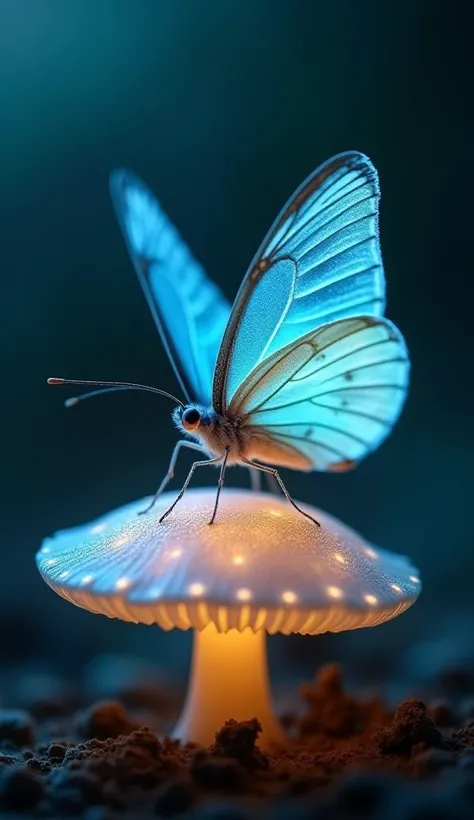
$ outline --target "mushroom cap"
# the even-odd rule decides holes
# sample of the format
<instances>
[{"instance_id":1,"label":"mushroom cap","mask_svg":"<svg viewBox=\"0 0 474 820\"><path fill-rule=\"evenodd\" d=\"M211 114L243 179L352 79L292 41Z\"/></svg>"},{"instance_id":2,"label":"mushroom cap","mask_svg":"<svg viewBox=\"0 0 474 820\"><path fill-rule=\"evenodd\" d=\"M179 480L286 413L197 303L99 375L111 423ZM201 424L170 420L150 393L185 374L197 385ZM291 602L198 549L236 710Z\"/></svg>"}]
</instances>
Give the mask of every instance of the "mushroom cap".
<instances>
[{"instance_id":1,"label":"mushroom cap","mask_svg":"<svg viewBox=\"0 0 474 820\"><path fill-rule=\"evenodd\" d=\"M271 495L239 490L223 490L215 523L208 524L215 500L215 490L189 490L163 524L158 519L176 497L174 493L163 494L150 512L139 515L150 499L143 499L117 509L86 525L64 530L45 540L35 559L43 579L60 595L83 609L128 621L159 625L163 628L202 629L211 621L222 633L232 628L288 633L320 634L377 625L402 613L418 598L421 588L418 574L407 558L373 547L351 529L328 514L307 505L301 506L321 523L321 527L299 513L284 499Z\"/></svg>"}]
</instances>

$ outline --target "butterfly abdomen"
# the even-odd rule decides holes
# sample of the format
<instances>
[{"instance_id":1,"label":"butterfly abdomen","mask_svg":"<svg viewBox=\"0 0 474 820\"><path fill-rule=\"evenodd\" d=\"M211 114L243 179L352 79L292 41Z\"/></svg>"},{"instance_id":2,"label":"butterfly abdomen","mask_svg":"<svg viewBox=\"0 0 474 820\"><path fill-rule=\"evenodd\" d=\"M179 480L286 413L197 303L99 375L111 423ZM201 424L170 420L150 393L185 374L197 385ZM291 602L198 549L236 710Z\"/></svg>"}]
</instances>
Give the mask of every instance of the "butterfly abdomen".
<instances>
[{"instance_id":1,"label":"butterfly abdomen","mask_svg":"<svg viewBox=\"0 0 474 820\"><path fill-rule=\"evenodd\" d=\"M251 433L251 438L245 456L252 460L277 467L284 467L304 471L310 471L316 468L313 464L302 452L283 441L277 441L275 438L267 436L262 431L253 429Z\"/></svg>"}]
</instances>

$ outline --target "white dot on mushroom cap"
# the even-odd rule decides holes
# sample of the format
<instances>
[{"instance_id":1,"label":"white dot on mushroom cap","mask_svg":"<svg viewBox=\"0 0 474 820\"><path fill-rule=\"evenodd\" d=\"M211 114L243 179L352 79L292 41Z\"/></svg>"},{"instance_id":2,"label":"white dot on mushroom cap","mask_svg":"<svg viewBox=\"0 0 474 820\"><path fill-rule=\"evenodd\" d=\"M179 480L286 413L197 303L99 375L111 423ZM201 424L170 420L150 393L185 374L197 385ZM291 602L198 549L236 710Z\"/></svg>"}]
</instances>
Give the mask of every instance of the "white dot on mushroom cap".
<instances>
[{"instance_id":1,"label":"white dot on mushroom cap","mask_svg":"<svg viewBox=\"0 0 474 820\"><path fill-rule=\"evenodd\" d=\"M188 591L190 595L195 596L201 596L205 591L205 586L201 583L199 583L195 582L197 583L193 583L188 587Z\"/></svg>"},{"instance_id":2,"label":"white dot on mushroom cap","mask_svg":"<svg viewBox=\"0 0 474 820\"><path fill-rule=\"evenodd\" d=\"M336 553L334 554L334 558L338 563L342 564L346 563L346 559L345 558L342 554L338 553Z\"/></svg>"},{"instance_id":3,"label":"white dot on mushroom cap","mask_svg":"<svg viewBox=\"0 0 474 820\"><path fill-rule=\"evenodd\" d=\"M400 593L402 592L402 590L400 586L396 584L391 584L391 587L395 592Z\"/></svg>"},{"instance_id":4,"label":"white dot on mushroom cap","mask_svg":"<svg viewBox=\"0 0 474 820\"><path fill-rule=\"evenodd\" d=\"M102 532L106 528L106 524L105 523L101 523L94 526L89 531L93 534L98 534Z\"/></svg>"},{"instance_id":5,"label":"white dot on mushroom cap","mask_svg":"<svg viewBox=\"0 0 474 820\"><path fill-rule=\"evenodd\" d=\"M175 559L181 556L182 554L182 550L178 548L175 548L177 549L173 549L169 554L169 557Z\"/></svg>"},{"instance_id":6,"label":"white dot on mushroom cap","mask_svg":"<svg viewBox=\"0 0 474 820\"><path fill-rule=\"evenodd\" d=\"M420 583L420 579L417 576L411 575L409 576L409 580L416 584Z\"/></svg>"},{"instance_id":7,"label":"white dot on mushroom cap","mask_svg":"<svg viewBox=\"0 0 474 820\"><path fill-rule=\"evenodd\" d=\"M373 559L377 558L377 554L375 550L369 547L366 547L364 550L365 554L369 557Z\"/></svg>"},{"instance_id":8,"label":"white dot on mushroom cap","mask_svg":"<svg viewBox=\"0 0 474 820\"><path fill-rule=\"evenodd\" d=\"M81 579L81 583L84 585L90 584L93 580L93 576L91 575L86 575Z\"/></svg>"},{"instance_id":9,"label":"white dot on mushroom cap","mask_svg":"<svg viewBox=\"0 0 474 820\"><path fill-rule=\"evenodd\" d=\"M365 602L369 604L369 605L373 605L377 604L377 597L371 594L365 594L364 597Z\"/></svg>"},{"instance_id":10,"label":"white dot on mushroom cap","mask_svg":"<svg viewBox=\"0 0 474 820\"><path fill-rule=\"evenodd\" d=\"M51 551L51 547L47 546L45 546L41 549L41 553L46 554L47 554Z\"/></svg>"},{"instance_id":11,"label":"white dot on mushroom cap","mask_svg":"<svg viewBox=\"0 0 474 820\"><path fill-rule=\"evenodd\" d=\"M112 541L112 546L115 547L119 547L125 545L129 540L130 539L126 536L121 536L113 542Z\"/></svg>"},{"instance_id":12,"label":"white dot on mushroom cap","mask_svg":"<svg viewBox=\"0 0 474 820\"><path fill-rule=\"evenodd\" d=\"M115 585L117 589L122 590L126 589L130 584L130 579L129 579L125 577L120 577L117 581Z\"/></svg>"},{"instance_id":13,"label":"white dot on mushroom cap","mask_svg":"<svg viewBox=\"0 0 474 820\"><path fill-rule=\"evenodd\" d=\"M282 512L283 511L279 510L272 509L269 511L272 516L276 517L280 517L282 516Z\"/></svg>"},{"instance_id":14,"label":"white dot on mushroom cap","mask_svg":"<svg viewBox=\"0 0 474 820\"><path fill-rule=\"evenodd\" d=\"M56 564L57 560L53 558L48 560L47 560L46 564L49 566Z\"/></svg>"},{"instance_id":15,"label":"white dot on mushroom cap","mask_svg":"<svg viewBox=\"0 0 474 820\"><path fill-rule=\"evenodd\" d=\"M341 589L337 587L333 586L328 586L326 591L329 596L335 599L337 599L341 598L343 594Z\"/></svg>"},{"instance_id":16,"label":"white dot on mushroom cap","mask_svg":"<svg viewBox=\"0 0 474 820\"><path fill-rule=\"evenodd\" d=\"M236 595L237 599L241 601L246 601L250 600L251 596L251 592L249 589L245 588L240 588L242 589L237 590Z\"/></svg>"},{"instance_id":17,"label":"white dot on mushroom cap","mask_svg":"<svg viewBox=\"0 0 474 820\"><path fill-rule=\"evenodd\" d=\"M237 566L243 565L245 563L245 559L244 556L240 555L235 555L232 559L232 563Z\"/></svg>"},{"instance_id":18,"label":"white dot on mushroom cap","mask_svg":"<svg viewBox=\"0 0 474 820\"><path fill-rule=\"evenodd\" d=\"M281 599L286 603L289 604L295 603L297 600L297 596L294 591L288 590L287 590L282 593Z\"/></svg>"},{"instance_id":19,"label":"white dot on mushroom cap","mask_svg":"<svg viewBox=\"0 0 474 820\"><path fill-rule=\"evenodd\" d=\"M68 572L70 571L64 571L60 573L59 577L60 579L64 579L68 577L70 573Z\"/></svg>"}]
</instances>

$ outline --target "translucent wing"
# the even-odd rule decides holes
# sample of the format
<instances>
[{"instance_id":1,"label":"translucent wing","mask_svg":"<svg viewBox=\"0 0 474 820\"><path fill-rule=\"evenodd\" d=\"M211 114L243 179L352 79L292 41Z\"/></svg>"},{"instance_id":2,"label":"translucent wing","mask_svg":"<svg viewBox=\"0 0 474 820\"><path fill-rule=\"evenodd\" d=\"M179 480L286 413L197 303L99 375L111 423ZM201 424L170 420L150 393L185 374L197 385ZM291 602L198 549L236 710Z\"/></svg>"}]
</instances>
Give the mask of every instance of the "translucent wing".
<instances>
[{"instance_id":1,"label":"translucent wing","mask_svg":"<svg viewBox=\"0 0 474 820\"><path fill-rule=\"evenodd\" d=\"M188 249L152 194L140 180L128 171L119 170L112 173L110 185L112 200L132 259L159 331L182 388L188 401L194 400L207 405L211 403L212 380L218 351L230 313L230 307L218 288L208 279L203 269L194 259Z\"/></svg>"},{"instance_id":2,"label":"translucent wing","mask_svg":"<svg viewBox=\"0 0 474 820\"><path fill-rule=\"evenodd\" d=\"M231 415L241 418L250 437L253 458L303 469L329 470L348 469L378 446L389 433L400 413L406 396L409 372L408 354L401 334L388 320L369 316L350 318L331 323L308 334L265 359L251 374L235 394L229 409Z\"/></svg>"},{"instance_id":3,"label":"translucent wing","mask_svg":"<svg viewBox=\"0 0 474 820\"><path fill-rule=\"evenodd\" d=\"M292 196L275 222L251 264L237 296L218 356L213 388L213 405L218 412L225 413L236 391L254 367L266 357L326 323L354 315L384 315L385 281L378 235L378 213L379 191L377 172L368 158L357 152L348 152L335 157L318 168Z\"/></svg>"}]
</instances>

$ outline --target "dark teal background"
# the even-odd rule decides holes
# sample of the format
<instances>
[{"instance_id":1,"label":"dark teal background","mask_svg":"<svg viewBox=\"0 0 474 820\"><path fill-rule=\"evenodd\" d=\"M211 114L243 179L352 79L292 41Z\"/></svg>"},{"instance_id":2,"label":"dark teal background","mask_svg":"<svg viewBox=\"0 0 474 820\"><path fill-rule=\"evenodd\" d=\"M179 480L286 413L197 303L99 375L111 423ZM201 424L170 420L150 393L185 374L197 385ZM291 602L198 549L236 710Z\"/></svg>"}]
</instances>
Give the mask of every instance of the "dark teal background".
<instances>
[{"instance_id":1,"label":"dark teal background","mask_svg":"<svg viewBox=\"0 0 474 820\"><path fill-rule=\"evenodd\" d=\"M284 478L296 497L320 505L386 547L411 555L423 574L425 590L417 606L395 624L373 631L370 640L404 646L415 636L433 637L456 611L474 614L472 591L474 565L472 500L473 442L472 203L472 47L468 2L349 0L245 0L238 2L183 0L2 0L0 7L0 235L2 398L1 409L2 519L0 589L0 624L3 656L56 656L66 663L105 648L130 648L157 653L157 631L111 623L73 609L47 589L35 571L34 554L45 534L86 520L155 489L166 467L175 437L168 401L144 394L117 395L66 412L61 403L67 394L46 387L46 376L131 380L178 390L121 238L108 196L108 174L116 165L131 167L149 183L207 271L232 299L261 238L288 195L316 165L341 150L357 149L369 154L379 171L382 189L381 237L388 282L388 315L404 332L412 357L412 384L407 406L390 439L352 474L327 476L285 473ZM170 658L178 657L184 638L174 633L161 640ZM369 638L355 633L347 637L355 653ZM229 482L247 482L243 471L232 470Z\"/></svg>"}]
</instances>

